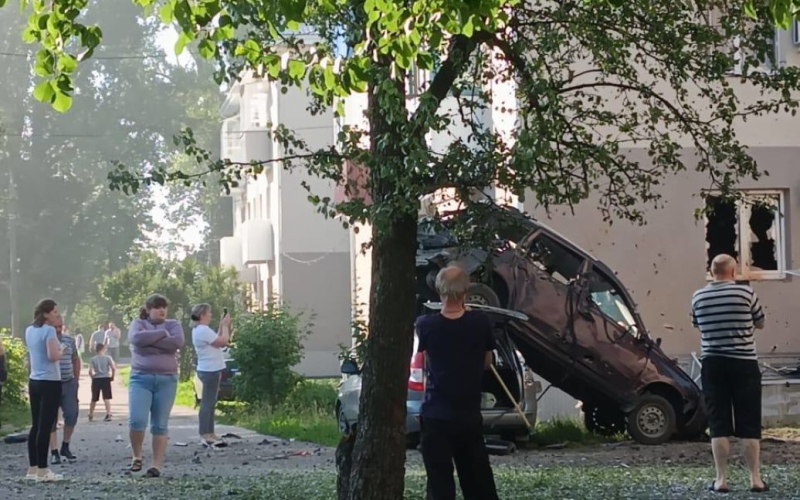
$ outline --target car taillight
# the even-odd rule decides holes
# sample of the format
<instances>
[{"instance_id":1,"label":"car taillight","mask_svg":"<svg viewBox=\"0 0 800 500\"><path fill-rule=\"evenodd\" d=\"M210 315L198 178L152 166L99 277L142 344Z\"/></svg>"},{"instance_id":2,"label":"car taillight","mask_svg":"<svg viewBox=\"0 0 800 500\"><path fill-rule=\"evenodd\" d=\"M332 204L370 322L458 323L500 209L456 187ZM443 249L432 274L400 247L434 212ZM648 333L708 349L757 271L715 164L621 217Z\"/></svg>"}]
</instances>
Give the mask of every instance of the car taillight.
<instances>
[{"instance_id":1,"label":"car taillight","mask_svg":"<svg viewBox=\"0 0 800 500\"><path fill-rule=\"evenodd\" d=\"M424 391L424 353L418 352L412 358L410 366L410 373L408 383L409 390L420 391Z\"/></svg>"}]
</instances>

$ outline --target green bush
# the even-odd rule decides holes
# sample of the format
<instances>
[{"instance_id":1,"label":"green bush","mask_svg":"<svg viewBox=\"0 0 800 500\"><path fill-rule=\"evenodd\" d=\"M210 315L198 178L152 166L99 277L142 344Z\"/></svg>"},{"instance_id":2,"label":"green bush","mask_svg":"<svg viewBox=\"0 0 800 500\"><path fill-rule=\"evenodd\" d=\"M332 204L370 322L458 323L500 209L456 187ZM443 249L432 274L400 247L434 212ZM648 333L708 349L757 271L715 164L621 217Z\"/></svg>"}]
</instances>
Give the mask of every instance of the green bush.
<instances>
[{"instance_id":1,"label":"green bush","mask_svg":"<svg viewBox=\"0 0 800 500\"><path fill-rule=\"evenodd\" d=\"M237 398L245 402L263 405L277 406L283 403L301 379L292 369L302 358L302 341L308 334L309 325L305 325L300 315L293 315L283 306L270 304L264 311L259 311L236 318L234 326L235 334L233 341L232 355L241 373L235 379L235 389Z\"/></svg>"},{"instance_id":2,"label":"green bush","mask_svg":"<svg viewBox=\"0 0 800 500\"><path fill-rule=\"evenodd\" d=\"M4 394L2 400L3 404L26 404L25 392L24 391L28 378L28 374L25 366L25 362L27 357L27 351L20 339L11 337L0 331L0 337L5 351L6 365L8 372L7 380L3 385Z\"/></svg>"},{"instance_id":3,"label":"green bush","mask_svg":"<svg viewBox=\"0 0 800 500\"><path fill-rule=\"evenodd\" d=\"M334 415L337 392L334 382L326 380L317 381L313 380L301 380L287 397L284 406L291 409L299 411L309 410Z\"/></svg>"}]
</instances>

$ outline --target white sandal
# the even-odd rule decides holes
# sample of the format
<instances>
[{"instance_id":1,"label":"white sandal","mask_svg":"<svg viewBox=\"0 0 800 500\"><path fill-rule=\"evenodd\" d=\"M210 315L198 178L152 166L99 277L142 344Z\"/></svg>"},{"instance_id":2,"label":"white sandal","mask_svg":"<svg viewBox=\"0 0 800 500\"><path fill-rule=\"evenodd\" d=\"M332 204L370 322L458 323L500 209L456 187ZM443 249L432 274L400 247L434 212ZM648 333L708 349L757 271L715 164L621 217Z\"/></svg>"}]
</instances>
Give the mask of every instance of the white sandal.
<instances>
[{"instance_id":1,"label":"white sandal","mask_svg":"<svg viewBox=\"0 0 800 500\"><path fill-rule=\"evenodd\" d=\"M62 481L65 477L61 474L57 474L48 469L44 476L36 475L36 482L55 482Z\"/></svg>"}]
</instances>

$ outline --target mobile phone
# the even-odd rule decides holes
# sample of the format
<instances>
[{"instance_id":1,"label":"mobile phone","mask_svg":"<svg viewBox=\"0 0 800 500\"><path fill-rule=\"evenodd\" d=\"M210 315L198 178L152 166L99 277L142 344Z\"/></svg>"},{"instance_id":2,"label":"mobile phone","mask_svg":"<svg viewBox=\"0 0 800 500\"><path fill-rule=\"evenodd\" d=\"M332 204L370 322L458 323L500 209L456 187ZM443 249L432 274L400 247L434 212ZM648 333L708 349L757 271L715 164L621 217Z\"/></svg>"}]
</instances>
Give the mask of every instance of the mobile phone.
<instances>
[{"instance_id":1,"label":"mobile phone","mask_svg":"<svg viewBox=\"0 0 800 500\"><path fill-rule=\"evenodd\" d=\"M223 314L226 315L228 314L228 309L229 308L225 307L223 309Z\"/></svg>"}]
</instances>

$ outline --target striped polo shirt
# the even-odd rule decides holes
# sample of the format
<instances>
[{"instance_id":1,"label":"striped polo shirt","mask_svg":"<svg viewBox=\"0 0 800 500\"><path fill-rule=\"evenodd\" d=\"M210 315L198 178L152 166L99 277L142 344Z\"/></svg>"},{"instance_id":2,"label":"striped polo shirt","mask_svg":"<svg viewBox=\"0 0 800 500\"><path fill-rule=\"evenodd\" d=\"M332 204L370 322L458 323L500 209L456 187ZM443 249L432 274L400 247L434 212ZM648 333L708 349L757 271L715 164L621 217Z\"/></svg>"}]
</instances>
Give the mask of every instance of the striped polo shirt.
<instances>
[{"instance_id":1,"label":"striped polo shirt","mask_svg":"<svg viewBox=\"0 0 800 500\"><path fill-rule=\"evenodd\" d=\"M692 319L694 326L701 331L702 358L713 356L752 360L757 359L754 332L755 324L763 322L766 317L754 291L749 285L728 281L718 281L710 284L694 293L692 300Z\"/></svg>"},{"instance_id":2,"label":"striped polo shirt","mask_svg":"<svg viewBox=\"0 0 800 500\"><path fill-rule=\"evenodd\" d=\"M74 378L73 358L78 356L74 338L63 334L59 339L60 343L66 347L59 359L61 378L62 381L68 381Z\"/></svg>"}]
</instances>

